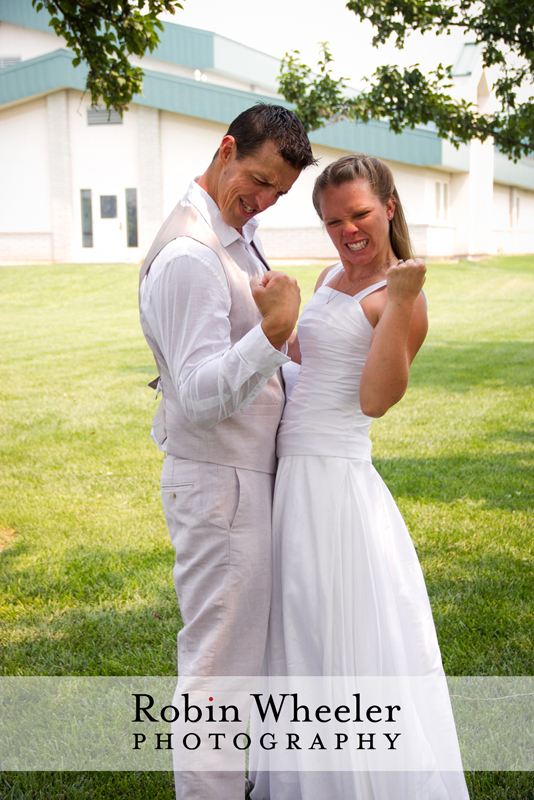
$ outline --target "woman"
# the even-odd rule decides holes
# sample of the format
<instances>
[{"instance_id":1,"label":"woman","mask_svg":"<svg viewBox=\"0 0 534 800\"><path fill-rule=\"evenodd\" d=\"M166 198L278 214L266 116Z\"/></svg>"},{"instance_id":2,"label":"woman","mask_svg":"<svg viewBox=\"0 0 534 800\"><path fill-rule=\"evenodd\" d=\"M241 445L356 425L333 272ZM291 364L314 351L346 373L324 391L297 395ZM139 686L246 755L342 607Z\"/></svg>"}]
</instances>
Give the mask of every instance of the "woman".
<instances>
[{"instance_id":1,"label":"woman","mask_svg":"<svg viewBox=\"0 0 534 800\"><path fill-rule=\"evenodd\" d=\"M308 762L301 772L274 772L272 755L258 746L254 735L251 762L256 783L252 800L323 800L328 796L357 800L465 800L468 796L462 771L440 771L440 749L458 756L457 741L426 587L411 539L394 501L371 462L370 423L402 398L407 386L410 366L427 333L426 303L421 291L425 274L424 262L413 257L406 223L390 169L378 159L351 154L328 166L316 181L313 202L340 256L341 262L321 273L314 296L302 314L290 355L302 365L277 435L279 461L273 511L274 582L265 671L270 676L413 676L438 679L435 689L423 699L403 696L403 708L410 707L412 728L417 730L412 752L424 752L423 768L417 771L366 771L362 753L355 755L353 771L336 771L336 754L326 772L310 772ZM253 717L252 731L263 728Z\"/></svg>"}]
</instances>

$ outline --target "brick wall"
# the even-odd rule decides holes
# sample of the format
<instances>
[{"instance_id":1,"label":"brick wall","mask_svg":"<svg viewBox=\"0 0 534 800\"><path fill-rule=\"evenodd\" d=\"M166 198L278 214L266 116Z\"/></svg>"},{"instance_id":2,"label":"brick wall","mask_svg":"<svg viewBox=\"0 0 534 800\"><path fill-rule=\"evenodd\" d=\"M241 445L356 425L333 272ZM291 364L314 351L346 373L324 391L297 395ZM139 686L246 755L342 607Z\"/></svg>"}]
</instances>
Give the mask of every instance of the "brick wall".
<instances>
[{"instance_id":1,"label":"brick wall","mask_svg":"<svg viewBox=\"0 0 534 800\"><path fill-rule=\"evenodd\" d=\"M53 261L53 241L52 234L44 232L40 233L19 233L0 233L0 263L5 264L50 262Z\"/></svg>"}]
</instances>

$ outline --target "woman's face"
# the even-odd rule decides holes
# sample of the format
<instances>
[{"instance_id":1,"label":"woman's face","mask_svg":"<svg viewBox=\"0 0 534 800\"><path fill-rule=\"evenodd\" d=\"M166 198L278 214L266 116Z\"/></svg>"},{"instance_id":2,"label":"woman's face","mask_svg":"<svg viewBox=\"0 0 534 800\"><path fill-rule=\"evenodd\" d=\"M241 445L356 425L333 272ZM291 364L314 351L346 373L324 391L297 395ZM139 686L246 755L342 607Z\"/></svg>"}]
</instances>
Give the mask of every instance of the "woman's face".
<instances>
[{"instance_id":1,"label":"woman's face","mask_svg":"<svg viewBox=\"0 0 534 800\"><path fill-rule=\"evenodd\" d=\"M395 201L392 196L384 205L372 191L368 182L362 179L351 182L345 183L338 187L330 186L325 189L320 198L320 205L322 217L325 227L343 262L355 266L379 266L393 256L389 235L389 220L395 212Z\"/></svg>"}]
</instances>

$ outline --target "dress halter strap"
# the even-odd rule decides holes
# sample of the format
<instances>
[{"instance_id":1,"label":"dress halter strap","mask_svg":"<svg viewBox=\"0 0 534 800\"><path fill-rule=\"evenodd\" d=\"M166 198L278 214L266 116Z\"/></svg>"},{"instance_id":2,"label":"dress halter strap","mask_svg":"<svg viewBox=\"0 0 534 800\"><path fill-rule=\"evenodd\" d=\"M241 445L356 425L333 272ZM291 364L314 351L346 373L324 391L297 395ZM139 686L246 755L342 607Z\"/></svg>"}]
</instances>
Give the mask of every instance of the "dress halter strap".
<instances>
[{"instance_id":1,"label":"dress halter strap","mask_svg":"<svg viewBox=\"0 0 534 800\"><path fill-rule=\"evenodd\" d=\"M339 263L334 264L326 274L320 287L325 287L328 281L342 270L343 266L341 262L337 262Z\"/></svg>"},{"instance_id":2,"label":"dress halter strap","mask_svg":"<svg viewBox=\"0 0 534 800\"><path fill-rule=\"evenodd\" d=\"M381 288L387 285L387 279L384 279L369 286L352 297L359 302L363 299L368 295Z\"/></svg>"},{"instance_id":3,"label":"dress halter strap","mask_svg":"<svg viewBox=\"0 0 534 800\"><path fill-rule=\"evenodd\" d=\"M338 263L332 266L332 267L327 274L326 278L330 279L332 277L343 269L343 265L342 262L338 262Z\"/></svg>"}]
</instances>

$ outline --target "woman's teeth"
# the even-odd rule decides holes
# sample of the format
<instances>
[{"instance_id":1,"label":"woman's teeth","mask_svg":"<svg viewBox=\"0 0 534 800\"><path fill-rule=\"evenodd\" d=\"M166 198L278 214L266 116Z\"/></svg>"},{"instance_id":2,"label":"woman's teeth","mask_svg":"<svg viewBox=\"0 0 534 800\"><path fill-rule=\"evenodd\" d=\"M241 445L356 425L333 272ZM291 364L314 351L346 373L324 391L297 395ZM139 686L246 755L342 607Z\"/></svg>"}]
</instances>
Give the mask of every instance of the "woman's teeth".
<instances>
[{"instance_id":1,"label":"woman's teeth","mask_svg":"<svg viewBox=\"0 0 534 800\"><path fill-rule=\"evenodd\" d=\"M356 243L348 243L347 246L350 250L355 251L361 250L362 249L368 244L368 240L364 240Z\"/></svg>"}]
</instances>

